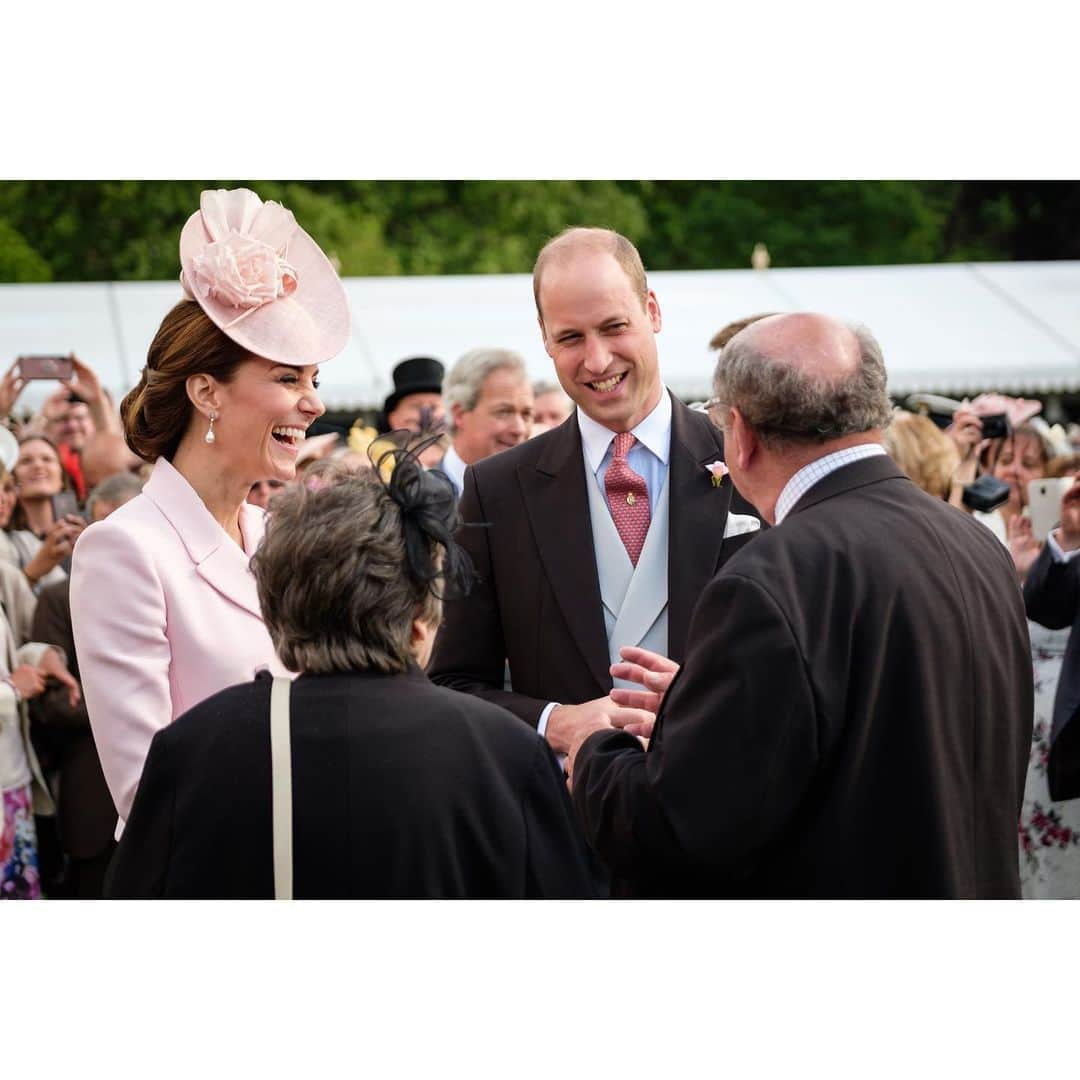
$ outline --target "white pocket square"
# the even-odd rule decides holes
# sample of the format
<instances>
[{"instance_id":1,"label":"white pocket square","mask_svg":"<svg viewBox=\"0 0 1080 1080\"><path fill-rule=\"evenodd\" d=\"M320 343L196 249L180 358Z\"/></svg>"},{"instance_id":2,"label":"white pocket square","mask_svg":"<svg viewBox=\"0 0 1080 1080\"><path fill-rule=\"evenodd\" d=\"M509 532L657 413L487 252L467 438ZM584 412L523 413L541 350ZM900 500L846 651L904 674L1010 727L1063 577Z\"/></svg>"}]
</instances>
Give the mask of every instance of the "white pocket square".
<instances>
[{"instance_id":1,"label":"white pocket square","mask_svg":"<svg viewBox=\"0 0 1080 1080\"><path fill-rule=\"evenodd\" d=\"M724 539L759 530L761 523L759 519L753 516L729 513L726 522L723 537Z\"/></svg>"}]
</instances>

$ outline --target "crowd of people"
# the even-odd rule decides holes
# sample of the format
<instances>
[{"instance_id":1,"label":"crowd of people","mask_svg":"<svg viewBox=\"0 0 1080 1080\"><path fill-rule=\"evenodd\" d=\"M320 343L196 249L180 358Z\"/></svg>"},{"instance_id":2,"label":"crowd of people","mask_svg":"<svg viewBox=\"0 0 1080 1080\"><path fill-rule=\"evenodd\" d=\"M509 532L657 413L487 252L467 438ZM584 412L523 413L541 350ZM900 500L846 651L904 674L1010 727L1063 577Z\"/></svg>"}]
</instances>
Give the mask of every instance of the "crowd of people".
<instances>
[{"instance_id":1,"label":"crowd of people","mask_svg":"<svg viewBox=\"0 0 1080 1080\"><path fill-rule=\"evenodd\" d=\"M375 424L358 421L346 437L307 434L322 414L318 369L342 351L351 329L346 295L329 260L288 210L241 190L206 192L179 237L184 299L163 317L138 383L117 406L82 359L33 417L14 418L25 380L16 361L0 383L0 636L0 778L3 794L2 897L1080 897L1080 637L1069 634L1080 613L1080 454L1035 402L988 393L960 402L921 394L894 408L881 349L869 329L810 313L753 314L716 332L712 399L688 406L664 388L658 350L662 308L633 244L607 229L569 228L539 251L533 278L540 335L554 378L533 384L520 354L475 347L449 366L420 354L400 361Z\"/></svg>"}]
</instances>

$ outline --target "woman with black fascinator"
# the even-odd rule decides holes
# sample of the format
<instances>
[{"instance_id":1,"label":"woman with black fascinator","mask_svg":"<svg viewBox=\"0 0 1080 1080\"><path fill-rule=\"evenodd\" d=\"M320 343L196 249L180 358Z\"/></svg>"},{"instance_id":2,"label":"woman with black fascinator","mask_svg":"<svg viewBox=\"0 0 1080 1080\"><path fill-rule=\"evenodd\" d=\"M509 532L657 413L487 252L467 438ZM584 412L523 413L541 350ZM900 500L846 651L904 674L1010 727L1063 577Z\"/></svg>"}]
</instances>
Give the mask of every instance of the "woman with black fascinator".
<instances>
[{"instance_id":1,"label":"woman with black fascinator","mask_svg":"<svg viewBox=\"0 0 1080 1080\"><path fill-rule=\"evenodd\" d=\"M156 734L105 890L115 897L229 898L496 897L586 897L594 894L588 859L557 763L543 739L498 706L431 684L424 674L447 589L468 588L472 568L453 540L457 499L444 476L424 471L413 452L385 449L373 471L356 476L322 465L278 496L262 545L251 560L266 625L283 666L301 673L292 684L265 676L210 697Z\"/></svg>"}]
</instances>

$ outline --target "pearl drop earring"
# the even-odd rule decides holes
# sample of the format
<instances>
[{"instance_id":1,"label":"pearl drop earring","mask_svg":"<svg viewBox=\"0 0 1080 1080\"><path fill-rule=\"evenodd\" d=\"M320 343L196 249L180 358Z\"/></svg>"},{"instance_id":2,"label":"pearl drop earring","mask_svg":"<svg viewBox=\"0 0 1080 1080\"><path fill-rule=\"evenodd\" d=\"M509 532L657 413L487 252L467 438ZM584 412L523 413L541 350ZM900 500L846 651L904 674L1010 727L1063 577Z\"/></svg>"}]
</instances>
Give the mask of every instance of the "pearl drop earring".
<instances>
[{"instance_id":1,"label":"pearl drop earring","mask_svg":"<svg viewBox=\"0 0 1080 1080\"><path fill-rule=\"evenodd\" d=\"M204 439L205 443L212 444L216 441L216 437L213 428L214 423L218 417L217 413L213 411L209 415L209 427Z\"/></svg>"}]
</instances>

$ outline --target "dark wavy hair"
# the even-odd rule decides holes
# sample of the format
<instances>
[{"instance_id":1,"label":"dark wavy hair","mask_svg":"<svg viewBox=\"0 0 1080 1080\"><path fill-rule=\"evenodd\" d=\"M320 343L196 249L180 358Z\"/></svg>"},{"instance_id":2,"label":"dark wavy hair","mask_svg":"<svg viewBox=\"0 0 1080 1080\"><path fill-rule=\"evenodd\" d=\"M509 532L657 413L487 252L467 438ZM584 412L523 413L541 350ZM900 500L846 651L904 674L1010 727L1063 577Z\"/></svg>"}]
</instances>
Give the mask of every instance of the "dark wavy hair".
<instances>
[{"instance_id":1,"label":"dark wavy hair","mask_svg":"<svg viewBox=\"0 0 1080 1080\"><path fill-rule=\"evenodd\" d=\"M318 463L274 498L264 540L252 560L264 618L279 658L292 670L320 673L360 670L392 674L403 672L410 663L412 621L417 618L434 625L441 618L442 600L446 588L469 590L473 572L467 554L452 540L457 518L455 490L443 474L424 471L414 451L392 448L379 454L375 470L354 475L331 462Z\"/></svg>"},{"instance_id":2,"label":"dark wavy hair","mask_svg":"<svg viewBox=\"0 0 1080 1080\"><path fill-rule=\"evenodd\" d=\"M187 394L186 379L192 375L206 373L224 383L230 382L240 364L251 355L216 326L195 301L182 300L173 307L164 318L149 348L147 360L138 383L123 399L120 410L128 446L142 459L152 463L159 457L172 459L191 421L194 408Z\"/></svg>"}]
</instances>

